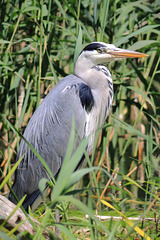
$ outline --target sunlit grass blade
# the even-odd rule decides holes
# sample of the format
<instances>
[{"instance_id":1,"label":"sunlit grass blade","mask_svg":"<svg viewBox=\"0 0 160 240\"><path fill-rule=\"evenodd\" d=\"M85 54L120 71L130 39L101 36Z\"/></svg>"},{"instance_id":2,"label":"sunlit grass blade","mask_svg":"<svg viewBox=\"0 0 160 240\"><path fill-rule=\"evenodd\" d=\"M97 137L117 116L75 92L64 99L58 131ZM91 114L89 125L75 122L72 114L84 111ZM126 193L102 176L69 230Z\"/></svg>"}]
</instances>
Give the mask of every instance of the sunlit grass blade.
<instances>
[{"instance_id":1,"label":"sunlit grass blade","mask_svg":"<svg viewBox=\"0 0 160 240\"><path fill-rule=\"evenodd\" d=\"M68 189L80 180L82 177L90 172L95 171L93 170L97 170L100 168L94 167L90 167L92 168L87 168L78 170L72 173L68 179L67 183L65 187L67 189Z\"/></svg>"},{"instance_id":2,"label":"sunlit grass blade","mask_svg":"<svg viewBox=\"0 0 160 240\"><path fill-rule=\"evenodd\" d=\"M145 26L131 33L124 37L123 37L114 44L117 46L117 47L121 45L122 44L126 43L128 40L129 39L135 36L136 35L142 34L143 32L143 34L148 32L149 31L155 29L153 28L157 28L160 27L160 25L156 24L157 25L151 25Z\"/></svg>"},{"instance_id":3,"label":"sunlit grass blade","mask_svg":"<svg viewBox=\"0 0 160 240\"><path fill-rule=\"evenodd\" d=\"M127 218L123 213L119 211L115 208L109 203L103 200L101 200L102 203L108 207L114 210L118 213L124 218L126 222L129 226L133 227L136 232L147 240L151 240L151 238L145 234L145 232L141 230L138 226L137 227L135 222L135 224L131 221L127 219Z\"/></svg>"},{"instance_id":4,"label":"sunlit grass blade","mask_svg":"<svg viewBox=\"0 0 160 240\"><path fill-rule=\"evenodd\" d=\"M75 48L74 59L74 66L76 61L78 57L78 56L80 53L82 49L82 31L81 26L79 26L79 30L76 44Z\"/></svg>"},{"instance_id":5,"label":"sunlit grass blade","mask_svg":"<svg viewBox=\"0 0 160 240\"><path fill-rule=\"evenodd\" d=\"M80 144L77 149L73 154L72 156L68 158L66 156L65 158L62 165L61 170L58 177L56 184L54 188L51 196L52 202L55 202L58 196L60 196L65 189L68 184L68 179L69 181L70 176L73 172L80 161L85 150L87 146L88 140L86 139L84 139Z\"/></svg>"},{"instance_id":6,"label":"sunlit grass blade","mask_svg":"<svg viewBox=\"0 0 160 240\"><path fill-rule=\"evenodd\" d=\"M134 59L107 64L112 76L114 84L114 98L112 112L104 125L101 138L97 137L92 154L85 154L85 143L82 144L77 153L73 157L74 132L72 132L72 142L68 147L61 177L57 182L60 189L56 188L56 197L54 206L59 209L64 217L59 225L62 233L62 239L81 238L99 239L136 238L138 234L134 229L135 226L128 226L126 230L118 231L123 225L121 220L116 223L113 219L109 224L101 222L105 229L99 227L99 223L93 215L98 202L102 204L98 207L103 212L107 207L100 202L100 197L104 190L107 199L123 210L133 215L137 209L143 212L142 216L147 235L152 239L157 239L159 232L158 222L159 196L157 192L160 183L159 152L160 109L159 104L160 100L159 67L160 62L159 41L160 32L159 27L159 15L160 1L111 1L107 0L81 1L72 1L26 0L22 3L15 1L2 1L6 4L1 4L0 44L0 112L3 116L0 123L0 162L2 178L1 189L1 194L8 196L8 181L18 165L16 161L16 155L19 148L19 139L24 137L18 133L23 131L36 108L52 87L65 76L73 73L75 61L82 48L93 41L103 41L107 43L112 43L127 49L137 50L148 55L148 58ZM41 207L37 209L35 213L29 213L34 217L39 219L42 223L42 229L47 223L52 226L56 225L50 203L48 212L47 203L42 203ZM26 142L47 169L49 180L43 178L39 185L41 192L45 187L47 183L54 192L53 175L47 165L27 142ZM89 209L92 214L89 220L83 216L79 218L72 208L78 207L78 202L73 201L80 197L82 203L80 207L86 215ZM83 151L89 168L74 171ZM13 238L25 238L27 233L21 233L17 235L17 231L13 231ZM0 238L9 238L2 232L10 233L3 225L0 234ZM146 214L155 217L151 224L145 221ZM44 238L40 228L35 238ZM71 200L67 197L63 202L62 197L74 196ZM71 186L77 182L77 189ZM56 204L60 196L62 201ZM101 82L95 87L99 87ZM99 167L94 168L94 164ZM135 208L133 213L133 204Z\"/></svg>"},{"instance_id":7,"label":"sunlit grass blade","mask_svg":"<svg viewBox=\"0 0 160 240\"><path fill-rule=\"evenodd\" d=\"M23 157L23 155L14 165L11 170L7 175L6 177L5 175L5 178L2 182L0 186L0 191L1 191L5 184L8 182L12 175L15 171L21 161L22 161Z\"/></svg>"},{"instance_id":8,"label":"sunlit grass blade","mask_svg":"<svg viewBox=\"0 0 160 240\"><path fill-rule=\"evenodd\" d=\"M139 41L135 43L128 48L130 50L136 51L137 50L145 47L154 43L157 43L159 41L155 40L143 40Z\"/></svg>"},{"instance_id":9,"label":"sunlit grass blade","mask_svg":"<svg viewBox=\"0 0 160 240\"><path fill-rule=\"evenodd\" d=\"M108 15L110 0L105 0L104 2L103 0L102 6L102 10L101 8L102 13L100 12L101 27L100 36L100 41L103 41L103 37L106 24Z\"/></svg>"}]
</instances>

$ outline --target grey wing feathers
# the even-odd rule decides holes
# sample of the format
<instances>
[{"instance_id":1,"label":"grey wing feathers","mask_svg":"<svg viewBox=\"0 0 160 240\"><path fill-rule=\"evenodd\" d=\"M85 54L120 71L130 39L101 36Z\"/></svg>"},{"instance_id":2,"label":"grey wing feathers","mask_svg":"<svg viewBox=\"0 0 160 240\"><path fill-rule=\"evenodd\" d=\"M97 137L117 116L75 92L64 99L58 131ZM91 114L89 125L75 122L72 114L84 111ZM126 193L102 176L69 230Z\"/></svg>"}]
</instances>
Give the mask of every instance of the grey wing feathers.
<instances>
[{"instance_id":1,"label":"grey wing feathers","mask_svg":"<svg viewBox=\"0 0 160 240\"><path fill-rule=\"evenodd\" d=\"M78 84L84 83L83 81L75 76L71 75L65 78L58 83L50 92L45 98L33 115L27 126L25 131L24 136L33 146L43 158L50 168L55 177L60 168L67 149L70 132L72 125L72 120L73 114L75 121L75 128L78 132L77 142L75 140L75 149L78 144L80 140L84 137L84 132L86 117L86 113L80 101L77 89ZM16 174L16 178L13 187L13 189L19 199L25 194L30 194L37 190L39 181L43 177L47 177L46 171L44 167L39 160L33 153L25 142L21 140L19 151L17 158L18 159L24 154L25 154L24 158L19 165Z\"/></svg>"}]
</instances>

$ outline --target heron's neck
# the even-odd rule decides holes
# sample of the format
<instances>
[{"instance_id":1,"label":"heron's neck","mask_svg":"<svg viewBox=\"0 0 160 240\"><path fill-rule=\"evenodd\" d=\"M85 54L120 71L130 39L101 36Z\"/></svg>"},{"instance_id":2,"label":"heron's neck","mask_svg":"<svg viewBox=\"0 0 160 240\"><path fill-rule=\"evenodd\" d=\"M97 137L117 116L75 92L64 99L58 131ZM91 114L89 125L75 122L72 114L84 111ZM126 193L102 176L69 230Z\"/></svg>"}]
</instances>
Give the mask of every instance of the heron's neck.
<instances>
[{"instance_id":1,"label":"heron's neck","mask_svg":"<svg viewBox=\"0 0 160 240\"><path fill-rule=\"evenodd\" d=\"M74 74L78 77L82 79L91 89L95 102L95 108L100 117L101 115L100 122L100 126L102 126L102 124L109 113L112 103L113 99L113 87L112 78L109 69L104 65L98 64L100 65L92 65L84 61L82 66L82 61L77 61L75 68Z\"/></svg>"},{"instance_id":2,"label":"heron's neck","mask_svg":"<svg viewBox=\"0 0 160 240\"><path fill-rule=\"evenodd\" d=\"M74 74L78 77L82 79L91 89L99 89L102 91L108 87L108 78L112 83L112 80L110 72L106 66L102 65L90 66L84 62L83 67L81 63L81 65L77 62L75 67Z\"/></svg>"}]
</instances>

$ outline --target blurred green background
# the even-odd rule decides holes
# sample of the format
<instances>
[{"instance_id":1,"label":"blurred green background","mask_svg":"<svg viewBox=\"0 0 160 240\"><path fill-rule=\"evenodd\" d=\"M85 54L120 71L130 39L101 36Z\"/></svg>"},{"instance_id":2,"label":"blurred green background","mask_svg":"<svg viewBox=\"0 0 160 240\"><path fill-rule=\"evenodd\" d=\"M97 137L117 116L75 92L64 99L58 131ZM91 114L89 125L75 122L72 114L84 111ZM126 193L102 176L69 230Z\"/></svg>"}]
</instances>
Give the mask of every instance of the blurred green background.
<instances>
[{"instance_id":1,"label":"blurred green background","mask_svg":"<svg viewBox=\"0 0 160 240\"><path fill-rule=\"evenodd\" d=\"M114 44L118 47L140 51L148 55L148 58L125 60L108 64L114 82L114 96L113 107L110 115L106 121L102 130L101 137L97 141L97 147L91 159L91 165L102 167L93 174L89 172L76 187L81 189L82 195L77 197L84 203L89 203L88 194L89 189L92 204L87 207L92 210L99 209L95 196L103 194L114 206L118 207L121 212L125 212L135 208L142 209L144 214L155 197L159 198L160 154L159 142L160 136L160 57L160 0L142 0L138 1L112 0L87 0L66 0L62 1L54 0L36 0L16 1L2 0L0 8L0 113L0 149L1 183L10 172L15 161L20 139L17 132L13 131L12 125L22 134L34 111L52 87L66 75L73 73L74 63L78 55L84 46L93 41L101 41ZM9 190L7 184L2 184L0 190L2 194L7 194ZM99 239L99 232L95 234L91 220L91 238ZM155 225L152 240L158 236L158 231ZM118 228L113 231L113 236L117 236ZM71 229L70 234L76 236ZM155 217L155 210L151 212ZM8 183L11 183L10 174ZM100 206L104 210L106 206ZM108 174L102 170L107 170ZM97 185L99 189L97 195ZM156 214L160 214L157 209ZM107 234L104 229L106 239ZM111 180L111 174L114 179Z\"/></svg>"}]
</instances>

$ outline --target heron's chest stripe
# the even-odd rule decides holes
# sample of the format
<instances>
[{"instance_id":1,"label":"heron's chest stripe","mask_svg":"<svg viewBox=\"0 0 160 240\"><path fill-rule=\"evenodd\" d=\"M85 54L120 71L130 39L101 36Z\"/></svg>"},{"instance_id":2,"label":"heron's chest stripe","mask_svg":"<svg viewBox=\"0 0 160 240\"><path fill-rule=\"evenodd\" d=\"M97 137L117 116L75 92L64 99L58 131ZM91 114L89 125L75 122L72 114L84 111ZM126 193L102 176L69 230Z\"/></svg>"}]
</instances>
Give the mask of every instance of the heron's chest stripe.
<instances>
[{"instance_id":1,"label":"heron's chest stripe","mask_svg":"<svg viewBox=\"0 0 160 240\"><path fill-rule=\"evenodd\" d=\"M81 83L79 86L79 95L82 106L87 112L91 111L92 108L94 104L94 99L90 88L85 84Z\"/></svg>"}]
</instances>

